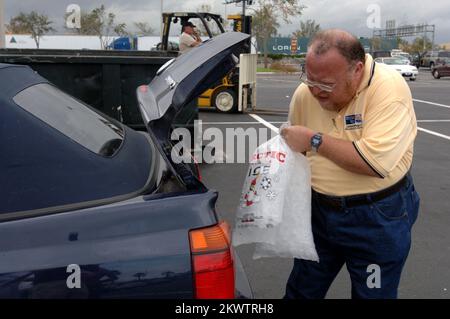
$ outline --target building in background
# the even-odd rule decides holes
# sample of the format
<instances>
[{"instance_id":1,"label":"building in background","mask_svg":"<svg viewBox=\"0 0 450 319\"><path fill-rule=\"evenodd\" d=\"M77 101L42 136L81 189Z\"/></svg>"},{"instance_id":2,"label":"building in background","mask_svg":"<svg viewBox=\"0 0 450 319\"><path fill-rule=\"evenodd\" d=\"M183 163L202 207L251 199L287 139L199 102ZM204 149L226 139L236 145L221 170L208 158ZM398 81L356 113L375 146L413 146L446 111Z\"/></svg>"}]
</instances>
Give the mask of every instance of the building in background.
<instances>
[{"instance_id":1,"label":"building in background","mask_svg":"<svg viewBox=\"0 0 450 319\"><path fill-rule=\"evenodd\" d=\"M443 43L439 45L443 50L450 50L450 42L446 42L448 43Z\"/></svg>"},{"instance_id":2,"label":"building in background","mask_svg":"<svg viewBox=\"0 0 450 319\"><path fill-rule=\"evenodd\" d=\"M277 54L292 55L291 48L291 37L274 37L269 39L268 44L268 54ZM379 48L376 48L376 50L384 50L389 51L397 48L398 44L396 39L380 39L379 44ZM307 50L307 46L309 42L309 38L303 37L297 38L297 50L296 54L305 54ZM370 52L375 51L372 47L371 40L370 38L365 38L361 37L360 40L366 52ZM261 53L263 52L262 43L258 43L258 52Z\"/></svg>"},{"instance_id":3,"label":"building in background","mask_svg":"<svg viewBox=\"0 0 450 319\"><path fill-rule=\"evenodd\" d=\"M100 50L101 48L99 37L95 36L77 35L48 35L41 37L40 43L40 49L68 49L79 50L83 49ZM30 35L20 35L6 34L6 48L36 49L36 45L35 42ZM136 47L133 49L140 50L150 50L155 47L160 41L160 36L143 36L141 37L136 37ZM115 40L121 37L117 36L107 37L107 41L110 45ZM168 41L178 42L178 37L170 37Z\"/></svg>"}]
</instances>

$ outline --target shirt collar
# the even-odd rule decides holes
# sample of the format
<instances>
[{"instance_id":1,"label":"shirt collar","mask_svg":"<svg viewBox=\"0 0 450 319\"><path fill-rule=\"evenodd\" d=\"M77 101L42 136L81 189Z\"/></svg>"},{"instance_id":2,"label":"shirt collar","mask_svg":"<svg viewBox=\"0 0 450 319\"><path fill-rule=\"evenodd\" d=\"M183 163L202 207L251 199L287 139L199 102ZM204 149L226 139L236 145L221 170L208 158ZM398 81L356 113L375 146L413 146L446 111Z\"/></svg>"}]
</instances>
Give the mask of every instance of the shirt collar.
<instances>
[{"instance_id":1,"label":"shirt collar","mask_svg":"<svg viewBox=\"0 0 450 319\"><path fill-rule=\"evenodd\" d=\"M369 86L370 86L371 83L375 72L375 68L376 64L371 55L370 54L366 54L366 59L364 67L364 74L360 85L358 89L358 94Z\"/></svg>"}]
</instances>

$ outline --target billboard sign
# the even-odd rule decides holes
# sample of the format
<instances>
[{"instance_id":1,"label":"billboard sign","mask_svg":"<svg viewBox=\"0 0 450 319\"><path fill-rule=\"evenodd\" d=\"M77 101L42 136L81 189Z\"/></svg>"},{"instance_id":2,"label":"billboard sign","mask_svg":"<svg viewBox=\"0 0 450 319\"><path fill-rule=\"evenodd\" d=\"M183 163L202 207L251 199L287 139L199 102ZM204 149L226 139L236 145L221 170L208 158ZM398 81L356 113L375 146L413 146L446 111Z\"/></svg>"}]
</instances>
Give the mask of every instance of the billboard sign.
<instances>
[{"instance_id":1,"label":"billboard sign","mask_svg":"<svg viewBox=\"0 0 450 319\"><path fill-rule=\"evenodd\" d=\"M288 55L306 53L307 49L307 45L310 38L301 38L279 37L269 38L267 46L269 54L284 54ZM263 52L262 45L258 46L260 52Z\"/></svg>"}]
</instances>

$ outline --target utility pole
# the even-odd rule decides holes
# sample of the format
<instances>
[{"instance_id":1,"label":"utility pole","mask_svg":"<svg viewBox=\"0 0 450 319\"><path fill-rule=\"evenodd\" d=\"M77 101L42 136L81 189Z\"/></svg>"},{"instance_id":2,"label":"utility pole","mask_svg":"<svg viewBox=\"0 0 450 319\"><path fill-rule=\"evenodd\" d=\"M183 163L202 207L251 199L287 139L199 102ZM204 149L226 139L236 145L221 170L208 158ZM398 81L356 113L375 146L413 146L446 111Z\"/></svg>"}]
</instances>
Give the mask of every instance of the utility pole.
<instances>
[{"instance_id":1,"label":"utility pole","mask_svg":"<svg viewBox=\"0 0 450 319\"><path fill-rule=\"evenodd\" d=\"M243 13L242 14L242 22L241 20L242 26L242 32L247 33L248 31L247 29L246 31L245 16L245 10L246 0L242 0Z\"/></svg>"},{"instance_id":2,"label":"utility pole","mask_svg":"<svg viewBox=\"0 0 450 319\"><path fill-rule=\"evenodd\" d=\"M237 3L242 2L242 6L243 10L242 11L242 15L245 16L246 2L249 0L225 0L224 5L226 6L228 4L233 3ZM250 3L251 5L251 1L249 1Z\"/></svg>"},{"instance_id":3,"label":"utility pole","mask_svg":"<svg viewBox=\"0 0 450 319\"><path fill-rule=\"evenodd\" d=\"M241 23L242 27L241 28L241 32L246 33L250 33L250 30L246 30L247 26L245 22L246 22L245 18L246 12L245 14L246 8L246 4L250 5L254 4L252 0L225 0L224 4L227 5L227 4L236 3L242 3L242 14Z\"/></svg>"},{"instance_id":4,"label":"utility pole","mask_svg":"<svg viewBox=\"0 0 450 319\"><path fill-rule=\"evenodd\" d=\"M432 50L434 50L435 40L435 25L432 25Z\"/></svg>"},{"instance_id":5,"label":"utility pole","mask_svg":"<svg viewBox=\"0 0 450 319\"><path fill-rule=\"evenodd\" d=\"M161 42L162 44L163 30L163 0L160 0L160 32Z\"/></svg>"},{"instance_id":6,"label":"utility pole","mask_svg":"<svg viewBox=\"0 0 450 319\"><path fill-rule=\"evenodd\" d=\"M426 50L427 34L427 25L424 26L423 42L423 52L428 51ZM430 49L433 50L433 49L434 48Z\"/></svg>"},{"instance_id":7,"label":"utility pole","mask_svg":"<svg viewBox=\"0 0 450 319\"><path fill-rule=\"evenodd\" d=\"M5 48L5 36L4 19L4 0L0 0L0 48Z\"/></svg>"}]
</instances>

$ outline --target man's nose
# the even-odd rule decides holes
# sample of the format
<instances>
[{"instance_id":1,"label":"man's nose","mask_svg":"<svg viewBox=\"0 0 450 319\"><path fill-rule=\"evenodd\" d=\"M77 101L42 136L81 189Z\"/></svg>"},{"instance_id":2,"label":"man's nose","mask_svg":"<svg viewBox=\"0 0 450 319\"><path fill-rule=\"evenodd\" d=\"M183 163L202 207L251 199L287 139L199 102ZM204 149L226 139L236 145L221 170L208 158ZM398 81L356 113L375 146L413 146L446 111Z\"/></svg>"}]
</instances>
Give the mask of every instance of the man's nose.
<instances>
[{"instance_id":1,"label":"man's nose","mask_svg":"<svg viewBox=\"0 0 450 319\"><path fill-rule=\"evenodd\" d=\"M315 86L309 86L309 88L312 94L314 95L318 95L322 90Z\"/></svg>"}]
</instances>

